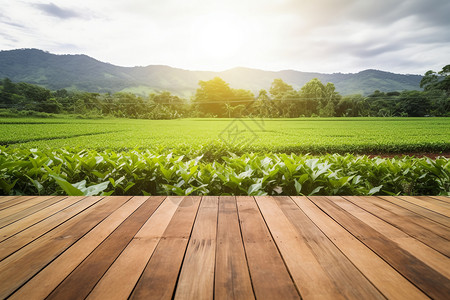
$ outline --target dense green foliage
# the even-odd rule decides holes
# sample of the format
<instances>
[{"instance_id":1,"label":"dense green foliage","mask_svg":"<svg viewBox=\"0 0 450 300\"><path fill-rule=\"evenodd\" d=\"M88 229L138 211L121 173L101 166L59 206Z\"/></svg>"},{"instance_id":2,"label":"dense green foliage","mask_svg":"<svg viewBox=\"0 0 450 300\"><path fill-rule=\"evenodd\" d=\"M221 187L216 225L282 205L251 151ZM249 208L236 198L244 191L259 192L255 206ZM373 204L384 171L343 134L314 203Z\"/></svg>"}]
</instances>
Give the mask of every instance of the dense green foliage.
<instances>
[{"instance_id":1,"label":"dense green foliage","mask_svg":"<svg viewBox=\"0 0 450 300\"><path fill-rule=\"evenodd\" d=\"M442 70L437 73L431 70L427 71L422 79L420 83L420 87L423 87L425 91L441 90L445 92L450 97L450 65L447 65L442 68Z\"/></svg>"},{"instance_id":2,"label":"dense green foliage","mask_svg":"<svg viewBox=\"0 0 450 300\"><path fill-rule=\"evenodd\" d=\"M360 96L349 96L342 99L337 108L339 114L350 116L366 116L389 117L395 116L408 117L441 116L450 116L450 97L444 92L440 90L430 90L423 92L416 91L392 92L386 93L377 91L362 100Z\"/></svg>"},{"instance_id":3,"label":"dense green foliage","mask_svg":"<svg viewBox=\"0 0 450 300\"><path fill-rule=\"evenodd\" d=\"M229 84L217 77L208 81L201 81L194 97L190 102L166 91L158 94L152 93L148 98L129 93L102 94L64 90L51 91L39 86L26 83L13 83L7 77L0 82L0 108L8 109L3 115L25 115L31 112L77 114L92 117L103 117L108 116L153 119L171 119L185 117L270 117L275 118L284 117L293 118L318 116L322 117L345 116L353 117L362 116L376 116L380 117L393 116L417 117L430 116L450 116L450 94L439 85L427 85L426 91L381 92L377 91L367 97L359 95L343 97L337 92L333 83L324 84L316 78L306 83L301 89L297 90L279 78L272 82L269 92L260 89L257 97L249 90L230 88Z\"/></svg>"},{"instance_id":4,"label":"dense green foliage","mask_svg":"<svg viewBox=\"0 0 450 300\"><path fill-rule=\"evenodd\" d=\"M1 82L0 89L0 108L9 109L3 113L6 116L33 114L32 112L41 112L55 114L69 114L80 115L88 117L100 117L105 116L138 118L151 119L171 119L178 118L188 113L189 107L186 101L167 92L156 94L152 94L146 98L129 93L102 94L63 90L51 91L39 86L26 83L13 83L7 78Z\"/></svg>"},{"instance_id":5,"label":"dense green foliage","mask_svg":"<svg viewBox=\"0 0 450 300\"><path fill-rule=\"evenodd\" d=\"M414 195L434 194L449 195L450 187L450 160L441 157L433 161L426 158L419 159L408 157L397 159L370 159L366 156L340 155L336 154L317 157L305 155L267 153L263 154L248 153L241 156L231 154L222 158L222 162L207 162L201 156L190 158L167 151L159 152L130 150L125 152L117 152L110 150L101 151L78 149L69 149L31 150L0 147L0 194L7 195L23 194L32 195L44 194L91 195L124 195L187 195L191 194L214 195L347 195L397 194Z\"/></svg>"},{"instance_id":6,"label":"dense green foliage","mask_svg":"<svg viewBox=\"0 0 450 300\"><path fill-rule=\"evenodd\" d=\"M131 149L135 148L156 150L164 149L203 153L216 159L229 151L239 154L247 152L258 152L311 153L317 154L332 153L375 153L450 152L450 118L312 118L290 119L200 119L153 120L115 119L70 119L52 118L42 119L32 118L28 119L0 118L0 143L11 147L40 148L80 147L88 149Z\"/></svg>"},{"instance_id":7,"label":"dense green foliage","mask_svg":"<svg viewBox=\"0 0 450 300\"><path fill-rule=\"evenodd\" d=\"M450 118L335 118L285 119L188 119L171 120L91 119L32 118L26 119L4 118L0 120L0 143L8 146L0 147L0 194L7 194L128 194L233 194L237 195L284 194L353 194L357 195L380 194L446 194L449 190L449 161L443 158L434 161L407 157L399 159L370 159L366 156L341 155L335 154L316 157L299 153L365 153L450 152Z\"/></svg>"},{"instance_id":8,"label":"dense green foliage","mask_svg":"<svg viewBox=\"0 0 450 300\"><path fill-rule=\"evenodd\" d=\"M200 88L197 91L195 96L193 109L204 115L208 115L223 117L229 117L244 114L243 110L247 105L247 107L251 106L254 101L254 96L252 92L244 90L231 89L228 84L218 76L213 79L208 81L199 81ZM248 115L248 112L244 113Z\"/></svg>"}]
</instances>

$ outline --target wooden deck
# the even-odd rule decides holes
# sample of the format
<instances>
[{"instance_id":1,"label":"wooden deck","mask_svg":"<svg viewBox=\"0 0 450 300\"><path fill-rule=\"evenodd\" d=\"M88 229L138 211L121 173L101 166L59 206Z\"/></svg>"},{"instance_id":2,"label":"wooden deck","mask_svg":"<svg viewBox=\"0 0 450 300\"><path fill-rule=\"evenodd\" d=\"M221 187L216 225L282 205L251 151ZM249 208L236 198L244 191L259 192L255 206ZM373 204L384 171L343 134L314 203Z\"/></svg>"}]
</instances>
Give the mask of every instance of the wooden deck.
<instances>
[{"instance_id":1,"label":"wooden deck","mask_svg":"<svg viewBox=\"0 0 450 300\"><path fill-rule=\"evenodd\" d=\"M0 197L0 298L21 299L172 299L299 299L428 299L450 299L450 197L444 197L206 197L61 197L57 196L25 197Z\"/></svg>"}]
</instances>

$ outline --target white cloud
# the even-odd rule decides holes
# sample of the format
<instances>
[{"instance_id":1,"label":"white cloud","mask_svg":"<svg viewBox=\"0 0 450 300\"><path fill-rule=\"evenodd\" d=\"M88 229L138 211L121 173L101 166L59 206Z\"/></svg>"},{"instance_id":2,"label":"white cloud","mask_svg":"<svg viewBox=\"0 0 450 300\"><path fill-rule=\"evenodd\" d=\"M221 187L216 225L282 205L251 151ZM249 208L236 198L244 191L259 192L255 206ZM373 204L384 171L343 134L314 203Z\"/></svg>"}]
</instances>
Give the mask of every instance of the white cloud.
<instances>
[{"instance_id":1,"label":"white cloud","mask_svg":"<svg viewBox=\"0 0 450 300\"><path fill-rule=\"evenodd\" d=\"M240 66L274 70L289 69L325 72L355 72L368 68L421 74L430 69L438 69L449 63L450 43L450 21L446 13L450 8L448 0L364 0L320 0L314 1L280 0L223 1L197 0L190 1L174 0L159 1L153 0L100 0L20 1L0 0L0 4L3 10L0 19L2 30L0 37L0 49L27 48L38 48L57 53L83 53L103 61L125 66L162 64L189 69L220 70Z\"/></svg>"}]
</instances>

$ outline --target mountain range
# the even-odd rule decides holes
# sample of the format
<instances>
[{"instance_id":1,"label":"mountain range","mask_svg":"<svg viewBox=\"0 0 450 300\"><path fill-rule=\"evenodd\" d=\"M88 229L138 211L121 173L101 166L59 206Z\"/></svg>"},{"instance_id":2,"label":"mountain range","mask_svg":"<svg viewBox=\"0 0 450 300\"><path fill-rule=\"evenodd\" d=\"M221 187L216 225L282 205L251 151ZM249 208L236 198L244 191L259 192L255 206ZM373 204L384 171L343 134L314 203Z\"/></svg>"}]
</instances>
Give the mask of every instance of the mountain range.
<instances>
[{"instance_id":1,"label":"mountain range","mask_svg":"<svg viewBox=\"0 0 450 300\"><path fill-rule=\"evenodd\" d=\"M57 55L37 49L19 49L15 50L0 51L0 79L7 77L16 82L25 82L39 85L53 90L62 89L80 90L89 92L112 93L121 91L139 94L148 94L154 92L168 91L183 97L189 97L195 93L199 80L209 80L217 76L229 83L230 87L250 90L256 93L261 89L269 90L273 79L280 78L298 89L313 78L317 78L325 84L330 81L335 84L337 90L341 95L358 94L368 95L377 90L384 91L421 90L419 86L422 76L416 75L399 74L370 69L355 73L338 73L328 74L287 70L275 72L240 67L220 72L204 71L192 71L161 65L151 65L143 67L122 67L99 61L86 55Z\"/></svg>"}]
</instances>

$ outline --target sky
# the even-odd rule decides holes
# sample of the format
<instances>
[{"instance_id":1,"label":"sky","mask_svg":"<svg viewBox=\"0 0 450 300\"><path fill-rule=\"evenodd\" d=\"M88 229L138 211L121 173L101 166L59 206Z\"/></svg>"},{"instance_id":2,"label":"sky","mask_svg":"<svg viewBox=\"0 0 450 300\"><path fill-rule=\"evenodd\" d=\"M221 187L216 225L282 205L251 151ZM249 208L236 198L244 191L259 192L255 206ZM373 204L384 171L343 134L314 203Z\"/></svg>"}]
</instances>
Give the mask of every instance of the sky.
<instances>
[{"instance_id":1,"label":"sky","mask_svg":"<svg viewBox=\"0 0 450 300\"><path fill-rule=\"evenodd\" d=\"M86 54L98 60L121 66L167 65L183 69L221 71L237 67L244 67L276 71L289 69L293 70L326 73L353 73L368 69L375 69L398 73L423 74L428 70L438 71L450 62L450 1L446 0L207 0L62 0L48 1L0 0L0 51L22 48L37 48L57 54Z\"/></svg>"}]
</instances>

